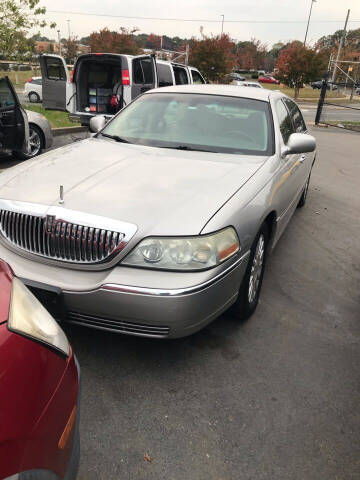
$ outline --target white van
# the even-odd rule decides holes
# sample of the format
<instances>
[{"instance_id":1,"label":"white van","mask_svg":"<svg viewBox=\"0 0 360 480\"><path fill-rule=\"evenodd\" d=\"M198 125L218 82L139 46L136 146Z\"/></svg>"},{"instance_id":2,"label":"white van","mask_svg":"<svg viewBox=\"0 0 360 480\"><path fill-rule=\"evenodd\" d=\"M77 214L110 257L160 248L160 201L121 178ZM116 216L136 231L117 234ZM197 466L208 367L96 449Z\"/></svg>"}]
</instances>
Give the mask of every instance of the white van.
<instances>
[{"instance_id":1,"label":"white van","mask_svg":"<svg viewBox=\"0 0 360 480\"><path fill-rule=\"evenodd\" d=\"M158 87L181 84L205 83L204 79L198 70L193 67L166 61L156 60L154 55L145 55L135 56L119 54L101 53L81 54L76 61L72 73L69 72L64 58L57 55L45 54L40 57L40 61L42 73L43 103L44 108L49 109L68 111L72 119L79 121L84 125L89 125L90 119L96 115L102 115L109 118L139 95L150 89Z\"/></svg>"}]
</instances>

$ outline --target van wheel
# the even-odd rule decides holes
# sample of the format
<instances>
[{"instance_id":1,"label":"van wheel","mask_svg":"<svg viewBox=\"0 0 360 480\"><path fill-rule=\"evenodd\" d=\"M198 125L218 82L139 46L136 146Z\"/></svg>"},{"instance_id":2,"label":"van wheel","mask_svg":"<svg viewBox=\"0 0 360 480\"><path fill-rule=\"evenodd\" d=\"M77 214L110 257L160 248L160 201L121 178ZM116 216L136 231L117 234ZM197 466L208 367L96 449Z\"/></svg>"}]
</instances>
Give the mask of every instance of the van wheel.
<instances>
[{"instance_id":1,"label":"van wheel","mask_svg":"<svg viewBox=\"0 0 360 480\"><path fill-rule=\"evenodd\" d=\"M43 133L40 128L33 124L29 124L29 135L30 151L29 153L19 152L13 152L13 156L21 160L27 160L32 158L40 154L45 145Z\"/></svg>"},{"instance_id":2,"label":"van wheel","mask_svg":"<svg viewBox=\"0 0 360 480\"><path fill-rule=\"evenodd\" d=\"M247 320L255 311L259 300L262 285L267 255L267 250L269 238L268 226L264 223L257 234L250 251L250 255L246 272L240 287L238 297L236 301L228 311L241 320Z\"/></svg>"},{"instance_id":3,"label":"van wheel","mask_svg":"<svg viewBox=\"0 0 360 480\"><path fill-rule=\"evenodd\" d=\"M28 96L30 102L33 103L39 103L40 101L40 96L35 92L30 92Z\"/></svg>"}]
</instances>

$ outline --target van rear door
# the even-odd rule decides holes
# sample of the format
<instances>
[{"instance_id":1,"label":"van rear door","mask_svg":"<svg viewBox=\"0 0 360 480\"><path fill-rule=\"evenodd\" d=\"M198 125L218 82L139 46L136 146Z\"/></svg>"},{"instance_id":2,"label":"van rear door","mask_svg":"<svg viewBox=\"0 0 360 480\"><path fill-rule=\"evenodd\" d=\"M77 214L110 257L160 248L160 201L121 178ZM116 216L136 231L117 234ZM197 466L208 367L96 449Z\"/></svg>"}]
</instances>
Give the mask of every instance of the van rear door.
<instances>
[{"instance_id":1,"label":"van rear door","mask_svg":"<svg viewBox=\"0 0 360 480\"><path fill-rule=\"evenodd\" d=\"M155 59L153 56L145 55L133 57L131 62L132 66L131 79L131 101L139 95L149 90L154 88L158 85Z\"/></svg>"},{"instance_id":2,"label":"van rear door","mask_svg":"<svg viewBox=\"0 0 360 480\"><path fill-rule=\"evenodd\" d=\"M75 95L76 91L75 86L70 80L69 72L64 58L58 55L51 55L45 54L40 57L40 63L42 74L42 86L43 106L47 109L67 111L71 113L75 113Z\"/></svg>"}]
</instances>

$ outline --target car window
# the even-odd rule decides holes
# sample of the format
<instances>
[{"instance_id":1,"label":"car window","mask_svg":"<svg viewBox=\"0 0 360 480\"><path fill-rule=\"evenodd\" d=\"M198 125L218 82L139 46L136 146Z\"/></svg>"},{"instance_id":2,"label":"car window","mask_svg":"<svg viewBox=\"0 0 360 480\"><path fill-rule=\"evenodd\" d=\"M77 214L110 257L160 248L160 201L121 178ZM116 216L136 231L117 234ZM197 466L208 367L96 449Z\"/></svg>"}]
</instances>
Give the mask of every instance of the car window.
<instances>
[{"instance_id":1,"label":"car window","mask_svg":"<svg viewBox=\"0 0 360 480\"><path fill-rule=\"evenodd\" d=\"M66 74L64 66L62 59L57 58L53 57L45 57L45 62L47 78L51 80L66 80Z\"/></svg>"},{"instance_id":2,"label":"car window","mask_svg":"<svg viewBox=\"0 0 360 480\"><path fill-rule=\"evenodd\" d=\"M294 133L293 125L288 111L285 106L281 99L276 104L276 108L277 116L279 121L280 129L283 139L284 143L286 144L291 134Z\"/></svg>"},{"instance_id":3,"label":"car window","mask_svg":"<svg viewBox=\"0 0 360 480\"><path fill-rule=\"evenodd\" d=\"M191 69L192 81L193 79L193 84L204 84L205 82L201 75L195 70Z\"/></svg>"},{"instance_id":4,"label":"car window","mask_svg":"<svg viewBox=\"0 0 360 480\"><path fill-rule=\"evenodd\" d=\"M157 63L157 69L159 85L160 87L171 86L173 85L173 79L172 75L171 66L167 64L163 64Z\"/></svg>"},{"instance_id":5,"label":"car window","mask_svg":"<svg viewBox=\"0 0 360 480\"><path fill-rule=\"evenodd\" d=\"M42 79L40 78L38 79L32 79L31 83L34 84L38 85L42 85Z\"/></svg>"},{"instance_id":6,"label":"car window","mask_svg":"<svg viewBox=\"0 0 360 480\"><path fill-rule=\"evenodd\" d=\"M133 59L133 80L135 84L150 84L154 83L154 78L153 63L152 59L148 58L141 59Z\"/></svg>"},{"instance_id":7,"label":"car window","mask_svg":"<svg viewBox=\"0 0 360 480\"><path fill-rule=\"evenodd\" d=\"M288 108L293 122L294 124L295 132L299 133L304 132L307 130L302 114L299 108L294 102L289 99L284 99L284 101Z\"/></svg>"},{"instance_id":8,"label":"car window","mask_svg":"<svg viewBox=\"0 0 360 480\"><path fill-rule=\"evenodd\" d=\"M143 145L170 148L203 150L218 152L254 155L269 155L273 153L273 126L268 102L258 100L235 97L202 94L162 93L154 93L145 95L137 99L125 109L104 128L103 133L109 135L117 135L132 143Z\"/></svg>"},{"instance_id":9,"label":"car window","mask_svg":"<svg viewBox=\"0 0 360 480\"><path fill-rule=\"evenodd\" d=\"M10 88L9 87L8 82L4 79L6 78L0 78L0 110L5 110L10 109L10 108L15 106L15 98Z\"/></svg>"},{"instance_id":10,"label":"car window","mask_svg":"<svg viewBox=\"0 0 360 480\"><path fill-rule=\"evenodd\" d=\"M175 79L175 83L176 85L187 84L189 83L187 73L185 69L185 68L184 68L176 66L173 67L174 71Z\"/></svg>"}]
</instances>

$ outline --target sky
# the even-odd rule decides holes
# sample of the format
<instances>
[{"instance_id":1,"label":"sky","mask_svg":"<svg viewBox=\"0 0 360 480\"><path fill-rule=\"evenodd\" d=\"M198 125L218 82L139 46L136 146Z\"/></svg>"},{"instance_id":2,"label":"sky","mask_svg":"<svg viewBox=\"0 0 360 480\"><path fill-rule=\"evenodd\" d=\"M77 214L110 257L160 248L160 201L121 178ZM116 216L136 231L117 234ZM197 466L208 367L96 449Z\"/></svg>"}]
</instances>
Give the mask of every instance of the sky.
<instances>
[{"instance_id":1,"label":"sky","mask_svg":"<svg viewBox=\"0 0 360 480\"><path fill-rule=\"evenodd\" d=\"M270 46L278 41L303 40L311 4L311 0L224 0L220 1L214 0L133 0L129 1L109 0L79 0L75 2L71 0L42 0L41 4L47 8L46 18L50 21L55 21L62 37L68 37L68 20L69 18L71 35L80 38L105 27L115 31L122 27L130 28L137 27L140 33L152 33L183 37L199 37L200 26L203 26L205 35L220 34L222 15L224 15L224 32L237 40L248 40L253 37ZM351 9L349 25L349 29L360 28L360 0L317 0L313 5L312 14L308 36L308 42L313 43L322 36L343 28L347 10ZM42 34L55 39L57 33L45 27ZM167 20L116 17L116 15L131 17L155 17ZM79 15L74 12L81 12L88 15ZM61 11L68 13L55 13Z\"/></svg>"}]
</instances>

